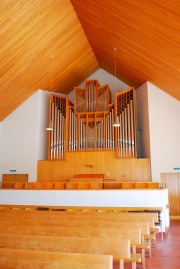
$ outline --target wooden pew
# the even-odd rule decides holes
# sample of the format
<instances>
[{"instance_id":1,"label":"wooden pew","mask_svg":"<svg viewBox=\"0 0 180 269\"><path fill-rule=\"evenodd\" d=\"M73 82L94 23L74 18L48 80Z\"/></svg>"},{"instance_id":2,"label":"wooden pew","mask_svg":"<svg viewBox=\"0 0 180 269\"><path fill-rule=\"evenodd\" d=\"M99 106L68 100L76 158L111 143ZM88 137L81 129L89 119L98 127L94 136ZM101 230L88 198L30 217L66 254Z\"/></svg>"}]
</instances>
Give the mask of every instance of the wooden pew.
<instances>
[{"instance_id":1,"label":"wooden pew","mask_svg":"<svg viewBox=\"0 0 180 269\"><path fill-rule=\"evenodd\" d=\"M30 227L28 226L18 225L18 227L15 225L4 225L0 224L0 241L5 241L4 234L17 235L41 235L62 236L95 237L107 237L122 238L126 238L131 240L131 246L134 254L135 252L136 254L136 249L141 249L142 257L142 264L144 269L145 267L145 250L150 248L149 245L141 243L141 230L137 228L133 228L133 226L130 230L127 225L121 227L121 229L117 228L105 227L64 227L65 226L57 227L53 227L45 225L43 226L33 225Z\"/></svg>"},{"instance_id":2,"label":"wooden pew","mask_svg":"<svg viewBox=\"0 0 180 269\"><path fill-rule=\"evenodd\" d=\"M150 232L149 228L149 224L146 220L142 220L134 219L132 224L132 219L128 220L129 219L119 219L107 220L95 219L93 220L88 218L84 219L79 218L77 219L73 219L73 221L69 221L68 218L60 217L58 217L59 212L52 217L50 217L49 211L43 212L44 211L40 212L34 214L34 211L28 211L28 214L22 215L24 214L17 214L21 211L16 212L16 211L13 212L7 215L6 213L2 213L0 214L1 220L1 224L8 224L12 222L12 223L17 224L22 224L31 225L37 223L42 225L61 226L70 226L68 227L77 226L95 226L100 227L105 226L114 227L118 227L123 223L127 223L132 226L132 227L136 225L137 226L142 230L142 234L149 234ZM142 225L139 227L140 223Z\"/></svg>"},{"instance_id":3,"label":"wooden pew","mask_svg":"<svg viewBox=\"0 0 180 269\"><path fill-rule=\"evenodd\" d=\"M0 248L0 268L2 269L6 268L7 269L15 269L19 268L28 269L37 269L41 268L46 269L50 268L51 269L85 269L83 268L90 269L113 269L113 262L112 255L105 255L74 253L66 253L46 251L38 251L22 249Z\"/></svg>"},{"instance_id":4,"label":"wooden pew","mask_svg":"<svg viewBox=\"0 0 180 269\"><path fill-rule=\"evenodd\" d=\"M0 248L19 249L35 250L55 252L80 253L90 254L109 255L113 255L113 261L119 261L120 265L120 269L124 269L124 260L131 261L132 265L132 269L136 269L136 260L130 252L130 239L103 237L104 238L96 237L74 237L56 236L26 235L1 234Z\"/></svg>"},{"instance_id":5,"label":"wooden pew","mask_svg":"<svg viewBox=\"0 0 180 269\"><path fill-rule=\"evenodd\" d=\"M159 221L158 220L158 213L148 213L126 212L103 212L105 211L101 212L61 212L61 215L65 217L63 218L81 219L88 219L113 220L129 220L133 221L140 220L138 221L144 220L148 222L150 227L151 234L145 235L144 234L144 239L148 240L153 244L151 245L156 246L156 232L159 230L155 228L155 222Z\"/></svg>"},{"instance_id":6,"label":"wooden pew","mask_svg":"<svg viewBox=\"0 0 180 269\"><path fill-rule=\"evenodd\" d=\"M14 186L14 189L23 189L25 185L25 182L16 182Z\"/></svg>"},{"instance_id":7,"label":"wooden pew","mask_svg":"<svg viewBox=\"0 0 180 269\"><path fill-rule=\"evenodd\" d=\"M55 182L54 185L54 189L61 190L66 189L67 182Z\"/></svg>"},{"instance_id":8,"label":"wooden pew","mask_svg":"<svg viewBox=\"0 0 180 269\"><path fill-rule=\"evenodd\" d=\"M131 221L136 222L141 221L143 220L148 222L150 227L150 230L153 231L152 233L148 232L142 232L143 238L145 240L151 243L152 246L156 246L156 230L154 227L154 222L155 224L154 217L154 213L136 213L130 212L132 213L112 212L73 212L49 212L48 215L48 219L56 217L56 222L58 221L60 217L64 219L68 219L69 218L75 220L94 220L92 219L101 220L106 220ZM32 212L32 218L36 216L39 217L40 213L36 212ZM25 210L24 212L22 212L21 216L25 214L26 214ZM42 220L42 216L43 212L41 212L41 218ZM47 214L46 212L46 216L47 218ZM10 214L11 216L12 218L12 214Z\"/></svg>"},{"instance_id":9,"label":"wooden pew","mask_svg":"<svg viewBox=\"0 0 180 269\"><path fill-rule=\"evenodd\" d=\"M75 220L83 220L87 221L94 220L105 220L110 221L114 220L119 221L131 221L135 222L144 221L148 222L151 229L151 230L154 229L154 222L155 224L154 217L154 212L153 214L149 213L135 213L107 212L56 212L46 212L44 217L48 217L49 222L51 218L56 218L56 222L59 221L63 219L68 220L66 219ZM143 238L147 240L152 243L153 242L154 247L156 244L156 236L155 232L152 234L150 234L150 231L145 231L147 232L142 231ZM37 212L32 211L31 214L31 221L36 216L40 218L40 221L42 221L43 212ZM24 216L31 213L26 213L26 211L22 212L21 216ZM10 217L12 217L12 214L10 214Z\"/></svg>"},{"instance_id":10,"label":"wooden pew","mask_svg":"<svg viewBox=\"0 0 180 269\"><path fill-rule=\"evenodd\" d=\"M32 224L33 226L40 225L49 225L53 231L57 227L62 230L62 227L69 227L71 230L74 227L88 228L97 227L109 227L119 229L118 233L120 234L122 230L127 229L130 231L134 229L134 228L141 229L144 234L147 234L149 230L149 226L147 222L142 222L140 223L139 221L132 223L132 221L128 222L129 221L109 221L103 220L99 221L95 220L71 220L71 221L68 219L64 220L60 219L57 217L60 212L56 212L56 219L54 214L52 215L54 215L53 219L49 217L47 217L51 215L51 212L39 212L39 214L35 213L36 218L34 220L33 216L33 212L30 211L29 218L27 218L27 214L25 212L24 218L22 218L18 215L20 217L14 219L14 221L10 218L6 223L10 223L13 222L16 224L22 224L22 223L26 224L29 229L32 229ZM144 268L145 266L145 252L144 254L145 249L149 251L149 256L151 256L151 249L149 245L150 244L142 244L139 240L131 242L136 246L136 247L141 249L142 251L142 261ZM43 219L43 214L47 218ZM14 214L17 215L16 211ZM3 219L2 221L1 225L3 223ZM45 213L47 213L47 216L46 215Z\"/></svg>"},{"instance_id":11,"label":"wooden pew","mask_svg":"<svg viewBox=\"0 0 180 269\"><path fill-rule=\"evenodd\" d=\"M129 220L134 222L135 221L141 221L143 220L148 222L149 224L151 234L144 234L144 239L148 240L154 246L156 246L156 232L159 230L155 228L155 224L158 220L158 213L150 213L124 212L104 212L106 211L100 212L95 212L91 211L93 212L67 212L61 212L61 215L65 217L63 218L82 219L87 219L91 220L95 219L102 220Z\"/></svg>"}]
</instances>

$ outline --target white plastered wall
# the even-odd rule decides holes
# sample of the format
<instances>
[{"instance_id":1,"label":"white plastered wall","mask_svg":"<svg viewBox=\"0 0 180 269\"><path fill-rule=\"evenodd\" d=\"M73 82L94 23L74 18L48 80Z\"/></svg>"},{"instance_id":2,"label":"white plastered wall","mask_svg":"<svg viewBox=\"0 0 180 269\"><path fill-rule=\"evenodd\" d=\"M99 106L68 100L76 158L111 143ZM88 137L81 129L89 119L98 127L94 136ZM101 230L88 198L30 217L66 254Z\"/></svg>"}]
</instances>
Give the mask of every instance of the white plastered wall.
<instances>
[{"instance_id":1,"label":"white plastered wall","mask_svg":"<svg viewBox=\"0 0 180 269\"><path fill-rule=\"evenodd\" d=\"M130 87L131 86L129 86L113 76L114 75L109 74L109 73L102 69L99 69L96 71L87 78L86 80L98 80L98 81L100 85L104 85L108 84L112 94L112 102L114 102L114 98L115 92L118 92L126 89ZM74 104L74 91L72 91L68 96L68 97ZM83 89L84 87L84 82L77 86Z\"/></svg>"},{"instance_id":2,"label":"white plastered wall","mask_svg":"<svg viewBox=\"0 0 180 269\"><path fill-rule=\"evenodd\" d=\"M148 95L149 121L150 137L151 158L151 162L152 180L160 180L160 173L175 172L174 167L180 167L180 141L179 143L180 135L180 102L149 82L147 83Z\"/></svg>"},{"instance_id":3,"label":"white plastered wall","mask_svg":"<svg viewBox=\"0 0 180 269\"><path fill-rule=\"evenodd\" d=\"M37 160L42 159L47 159L47 134L46 130L48 116L49 102L49 95L46 91L39 90L27 100L12 113L3 121L1 122L0 131L0 179L2 179L2 174L11 173L10 170L16 170L16 173L29 174L29 181L35 181L37 177Z\"/></svg>"}]
</instances>

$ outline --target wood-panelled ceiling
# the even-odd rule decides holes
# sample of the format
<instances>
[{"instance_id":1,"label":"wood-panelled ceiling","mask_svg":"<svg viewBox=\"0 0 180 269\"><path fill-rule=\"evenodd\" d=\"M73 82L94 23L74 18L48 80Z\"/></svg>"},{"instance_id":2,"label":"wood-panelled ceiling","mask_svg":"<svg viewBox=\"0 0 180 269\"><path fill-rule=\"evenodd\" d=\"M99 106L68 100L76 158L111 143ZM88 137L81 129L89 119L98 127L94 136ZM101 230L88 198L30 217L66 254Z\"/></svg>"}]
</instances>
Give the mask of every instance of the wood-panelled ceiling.
<instances>
[{"instance_id":1,"label":"wood-panelled ceiling","mask_svg":"<svg viewBox=\"0 0 180 269\"><path fill-rule=\"evenodd\" d=\"M0 0L0 122L24 101L39 89L67 94L77 85L84 81L88 76L99 68L101 68L114 75L115 61L114 48L117 48L116 53L117 77L131 86L137 87L146 81L149 81L180 101L180 0L102 0L25 0Z\"/></svg>"}]
</instances>

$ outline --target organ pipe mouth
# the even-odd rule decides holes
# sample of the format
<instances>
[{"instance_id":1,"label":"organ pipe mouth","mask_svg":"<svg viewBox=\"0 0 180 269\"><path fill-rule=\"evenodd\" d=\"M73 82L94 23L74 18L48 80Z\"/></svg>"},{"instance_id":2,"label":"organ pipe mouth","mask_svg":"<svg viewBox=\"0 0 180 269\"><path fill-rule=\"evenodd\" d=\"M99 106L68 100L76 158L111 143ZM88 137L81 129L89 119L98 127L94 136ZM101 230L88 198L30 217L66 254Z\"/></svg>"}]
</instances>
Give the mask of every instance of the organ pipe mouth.
<instances>
[{"instance_id":1,"label":"organ pipe mouth","mask_svg":"<svg viewBox=\"0 0 180 269\"><path fill-rule=\"evenodd\" d=\"M120 127L119 117L116 117L114 122L113 127Z\"/></svg>"}]
</instances>

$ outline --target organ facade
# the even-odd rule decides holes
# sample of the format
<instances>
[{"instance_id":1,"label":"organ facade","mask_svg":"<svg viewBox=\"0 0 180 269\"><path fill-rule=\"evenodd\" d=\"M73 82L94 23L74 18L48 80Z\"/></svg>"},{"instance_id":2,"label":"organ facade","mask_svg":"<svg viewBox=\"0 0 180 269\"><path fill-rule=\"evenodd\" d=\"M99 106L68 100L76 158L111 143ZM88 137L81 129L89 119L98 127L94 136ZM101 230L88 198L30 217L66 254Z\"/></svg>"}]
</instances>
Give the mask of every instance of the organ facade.
<instances>
[{"instance_id":1,"label":"organ facade","mask_svg":"<svg viewBox=\"0 0 180 269\"><path fill-rule=\"evenodd\" d=\"M83 88L75 87L74 90L74 105L67 98L52 94L50 97L50 118L52 123L53 129L49 134L48 153L48 160L65 159L66 153L68 151L93 151L114 150L116 158L137 158L136 127L136 111L135 92L134 88L130 88L124 91L117 93L113 104L111 101L111 92L108 85L101 85L100 87L98 80L86 80ZM119 120L121 126L115 127L113 126L115 117Z\"/></svg>"}]
</instances>

